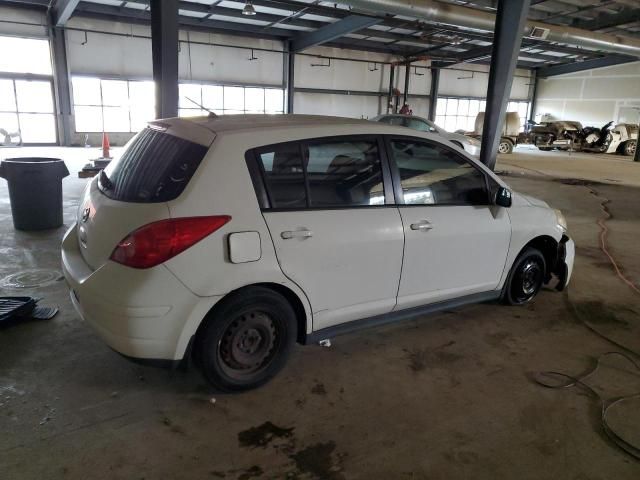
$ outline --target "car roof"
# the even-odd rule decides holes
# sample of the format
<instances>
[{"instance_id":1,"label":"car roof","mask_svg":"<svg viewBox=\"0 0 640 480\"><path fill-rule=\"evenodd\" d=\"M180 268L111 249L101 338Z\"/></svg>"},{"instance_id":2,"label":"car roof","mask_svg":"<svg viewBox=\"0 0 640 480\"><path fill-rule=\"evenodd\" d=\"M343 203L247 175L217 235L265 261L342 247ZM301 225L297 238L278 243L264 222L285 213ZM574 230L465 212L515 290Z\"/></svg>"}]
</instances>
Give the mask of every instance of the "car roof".
<instances>
[{"instance_id":1,"label":"car roof","mask_svg":"<svg viewBox=\"0 0 640 480\"><path fill-rule=\"evenodd\" d=\"M261 130L265 128L285 128L302 127L325 126L342 126L353 125L364 126L373 124L367 120L343 117L295 114L239 114L237 115L203 116L197 117L182 117L180 120L191 122L207 128L213 132L218 133L245 130ZM168 121L174 121L178 119L168 119Z\"/></svg>"},{"instance_id":2,"label":"car roof","mask_svg":"<svg viewBox=\"0 0 640 480\"><path fill-rule=\"evenodd\" d=\"M382 114L378 116L373 118L372 120L376 121L383 118L395 117L402 118L413 118L417 119L422 120L428 123L432 123L429 120L423 117L415 115L411 115L395 113L390 113L388 114Z\"/></svg>"}]
</instances>

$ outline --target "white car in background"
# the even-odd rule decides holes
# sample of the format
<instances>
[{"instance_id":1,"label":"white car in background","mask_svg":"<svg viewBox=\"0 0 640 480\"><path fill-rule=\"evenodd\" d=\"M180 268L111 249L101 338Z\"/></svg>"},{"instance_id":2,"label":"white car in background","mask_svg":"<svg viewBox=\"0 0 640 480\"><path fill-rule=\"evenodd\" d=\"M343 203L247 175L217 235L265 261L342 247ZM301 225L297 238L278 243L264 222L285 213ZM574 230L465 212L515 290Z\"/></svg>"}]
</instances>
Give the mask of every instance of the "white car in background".
<instances>
[{"instance_id":1,"label":"white car in background","mask_svg":"<svg viewBox=\"0 0 640 480\"><path fill-rule=\"evenodd\" d=\"M481 148L481 142L477 139L458 133L451 133L439 127L433 122L424 118L412 115L394 114L384 114L373 118L370 120L385 123L391 125L401 126L413 129L418 131L438 134L457 146L463 149L472 156L479 156Z\"/></svg>"},{"instance_id":2,"label":"white car in background","mask_svg":"<svg viewBox=\"0 0 640 480\"><path fill-rule=\"evenodd\" d=\"M235 391L257 387L271 378L283 365L295 342L312 343L352 330L472 303L496 300L515 305L531 302L544 284L557 277L560 291L569 283L574 259L574 245L567 235L564 217L540 200L511 192L505 183L482 164L438 135L362 120L296 115L232 115L221 117L179 118L155 121L131 140L120 157L88 183L79 205L77 219L62 241L62 263L74 306L114 350L137 360L174 364L193 355L208 380L220 390Z\"/></svg>"}]
</instances>

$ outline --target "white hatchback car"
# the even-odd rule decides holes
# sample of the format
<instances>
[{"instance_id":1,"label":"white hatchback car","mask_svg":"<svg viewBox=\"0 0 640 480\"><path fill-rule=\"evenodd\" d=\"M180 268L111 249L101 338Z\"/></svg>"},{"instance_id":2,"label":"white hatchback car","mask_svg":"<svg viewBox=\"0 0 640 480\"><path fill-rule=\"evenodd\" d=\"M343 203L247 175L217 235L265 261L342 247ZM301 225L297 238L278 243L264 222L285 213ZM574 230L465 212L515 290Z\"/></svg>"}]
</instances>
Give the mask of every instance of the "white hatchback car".
<instances>
[{"instance_id":1,"label":"white hatchback car","mask_svg":"<svg viewBox=\"0 0 640 480\"><path fill-rule=\"evenodd\" d=\"M361 120L294 115L266 116L239 115L155 121L130 141L121 157L88 184L80 203L77 222L67 233L62 244L63 267L75 307L113 349L126 356L150 362L176 363L193 355L212 384L226 391L243 390L263 384L282 367L294 343L316 342L347 331L471 303L501 299L508 304L526 304L555 276L560 290L568 284L574 260L574 243L567 237L564 216L537 199L510 192L506 184L490 170L437 135Z\"/></svg>"}]
</instances>

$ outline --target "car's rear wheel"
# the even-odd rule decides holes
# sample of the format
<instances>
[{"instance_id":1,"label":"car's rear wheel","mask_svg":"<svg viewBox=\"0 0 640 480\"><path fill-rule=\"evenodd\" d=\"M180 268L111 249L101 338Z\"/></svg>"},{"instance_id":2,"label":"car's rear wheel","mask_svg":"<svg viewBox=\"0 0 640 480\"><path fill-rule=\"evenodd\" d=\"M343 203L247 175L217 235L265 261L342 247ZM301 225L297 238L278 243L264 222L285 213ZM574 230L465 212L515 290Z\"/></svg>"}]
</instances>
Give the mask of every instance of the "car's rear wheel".
<instances>
[{"instance_id":1,"label":"car's rear wheel","mask_svg":"<svg viewBox=\"0 0 640 480\"><path fill-rule=\"evenodd\" d=\"M498 149L498 153L503 154L508 154L512 153L513 149L513 144L510 140L502 139L499 144Z\"/></svg>"},{"instance_id":2,"label":"car's rear wheel","mask_svg":"<svg viewBox=\"0 0 640 480\"><path fill-rule=\"evenodd\" d=\"M504 302L510 305L522 305L531 301L539 292L544 282L546 269L546 263L543 254L538 250L532 247L527 247L516 260L510 272L505 285L502 298Z\"/></svg>"},{"instance_id":3,"label":"car's rear wheel","mask_svg":"<svg viewBox=\"0 0 640 480\"><path fill-rule=\"evenodd\" d=\"M283 367L296 339L296 319L294 311L288 301L280 294L264 287L251 287L237 293L222 301L207 319L205 324L197 339L197 353L200 365L207 380L218 389L231 392L247 390L261 386L269 380Z\"/></svg>"}]
</instances>

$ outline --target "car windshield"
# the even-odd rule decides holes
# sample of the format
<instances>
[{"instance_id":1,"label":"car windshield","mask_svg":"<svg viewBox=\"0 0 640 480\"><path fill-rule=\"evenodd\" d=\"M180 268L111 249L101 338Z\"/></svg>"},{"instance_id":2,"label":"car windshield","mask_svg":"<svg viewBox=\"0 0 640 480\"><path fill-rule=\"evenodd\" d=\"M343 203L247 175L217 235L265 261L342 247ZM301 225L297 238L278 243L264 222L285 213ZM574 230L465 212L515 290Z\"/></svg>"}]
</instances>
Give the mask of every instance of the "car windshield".
<instances>
[{"instance_id":1,"label":"car windshield","mask_svg":"<svg viewBox=\"0 0 640 480\"><path fill-rule=\"evenodd\" d=\"M150 128L146 128L130 142L120 158L112 161L100 174L98 186L105 195L115 200L140 203L153 203L166 202L177 198L183 191L206 154L208 148L181 138Z\"/></svg>"}]
</instances>

